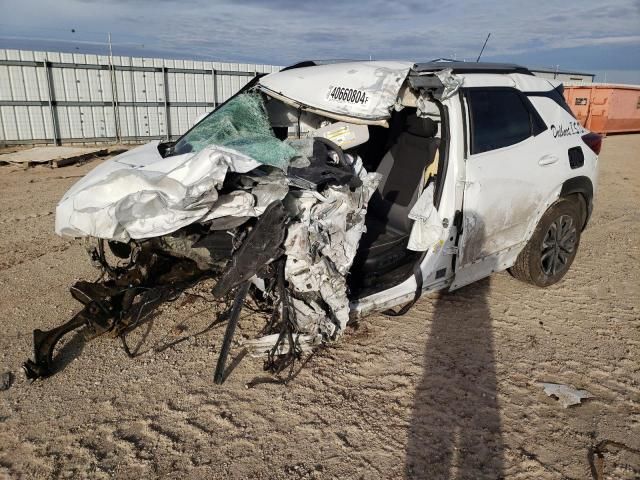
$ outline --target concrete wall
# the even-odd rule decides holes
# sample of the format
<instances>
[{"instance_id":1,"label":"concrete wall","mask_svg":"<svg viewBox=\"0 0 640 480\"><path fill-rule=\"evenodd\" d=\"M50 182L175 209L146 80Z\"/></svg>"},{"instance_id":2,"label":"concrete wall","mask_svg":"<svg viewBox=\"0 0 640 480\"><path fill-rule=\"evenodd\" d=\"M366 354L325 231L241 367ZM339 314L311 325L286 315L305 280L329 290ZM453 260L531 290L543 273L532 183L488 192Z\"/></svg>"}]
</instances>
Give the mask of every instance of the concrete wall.
<instances>
[{"instance_id":1,"label":"concrete wall","mask_svg":"<svg viewBox=\"0 0 640 480\"><path fill-rule=\"evenodd\" d=\"M281 66L113 56L111 62L108 56L0 49L0 144L59 143L128 142L143 141L153 138L176 138L188 129L200 115L211 110L235 93L259 73L268 73L280 70Z\"/></svg>"}]
</instances>

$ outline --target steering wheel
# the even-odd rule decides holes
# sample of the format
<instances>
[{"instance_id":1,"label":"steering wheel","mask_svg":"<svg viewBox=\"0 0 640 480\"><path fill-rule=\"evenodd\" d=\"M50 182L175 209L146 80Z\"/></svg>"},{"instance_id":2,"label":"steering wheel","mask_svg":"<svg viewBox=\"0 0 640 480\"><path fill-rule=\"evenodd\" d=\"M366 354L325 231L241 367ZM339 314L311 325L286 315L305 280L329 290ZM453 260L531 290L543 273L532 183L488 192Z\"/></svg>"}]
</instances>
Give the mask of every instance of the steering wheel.
<instances>
[{"instance_id":1,"label":"steering wheel","mask_svg":"<svg viewBox=\"0 0 640 480\"><path fill-rule=\"evenodd\" d=\"M347 162L345 154L343 149L339 145L332 141L323 137L314 137L314 141L316 141L323 144L331 150L335 152L338 158L338 162L340 166L347 170L355 175L356 173L353 165Z\"/></svg>"}]
</instances>

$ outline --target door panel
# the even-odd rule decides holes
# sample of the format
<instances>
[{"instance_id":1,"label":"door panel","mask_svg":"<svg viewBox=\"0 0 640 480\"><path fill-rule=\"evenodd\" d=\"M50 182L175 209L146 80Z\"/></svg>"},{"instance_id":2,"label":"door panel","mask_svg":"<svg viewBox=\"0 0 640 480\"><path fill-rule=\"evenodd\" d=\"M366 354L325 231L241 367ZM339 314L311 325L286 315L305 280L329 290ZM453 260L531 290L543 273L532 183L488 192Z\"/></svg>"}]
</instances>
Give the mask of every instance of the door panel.
<instances>
[{"instance_id":1,"label":"door panel","mask_svg":"<svg viewBox=\"0 0 640 480\"><path fill-rule=\"evenodd\" d=\"M565 158L567 150L563 150L564 139L556 139L544 123L536 129L535 122L542 122L540 117L531 121L531 131L528 137L510 145L487 150L487 146L503 144L510 139L517 140L522 136L522 125L511 127L502 140L498 132L486 132L479 138L484 139L494 134L499 138L478 143L474 141L474 133L478 139L479 129L488 125L482 123L483 116L510 115L513 108L520 108L510 98L505 108L494 109L481 104L482 112L474 111L474 95L466 95L471 141L465 167L465 182L463 208L463 227L456 267L456 278L451 289L459 287L511 266L538 219L546 209L549 199L567 177L570 168ZM490 98L499 99L495 91L511 90L511 95L518 95L526 110L535 111L527 98L518 91L510 89L493 89L494 95ZM502 128L508 119L490 119L489 128ZM480 153L475 153L479 146Z\"/></svg>"}]
</instances>

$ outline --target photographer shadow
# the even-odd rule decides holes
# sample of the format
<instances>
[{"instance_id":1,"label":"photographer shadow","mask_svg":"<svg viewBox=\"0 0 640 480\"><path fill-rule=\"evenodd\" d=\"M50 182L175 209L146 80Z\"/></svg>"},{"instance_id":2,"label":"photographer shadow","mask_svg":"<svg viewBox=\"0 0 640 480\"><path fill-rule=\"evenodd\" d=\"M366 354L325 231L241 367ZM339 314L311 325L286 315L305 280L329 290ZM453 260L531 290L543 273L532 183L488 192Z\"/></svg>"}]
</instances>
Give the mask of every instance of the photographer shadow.
<instances>
[{"instance_id":1,"label":"photographer shadow","mask_svg":"<svg viewBox=\"0 0 640 480\"><path fill-rule=\"evenodd\" d=\"M491 317L488 302L490 279L485 278L455 292L441 295L435 301L433 316L426 346L423 376L417 386L414 408L409 433L405 468L406 478L427 479L497 479L503 477L503 445L500 412L497 396L496 364Z\"/></svg>"}]
</instances>

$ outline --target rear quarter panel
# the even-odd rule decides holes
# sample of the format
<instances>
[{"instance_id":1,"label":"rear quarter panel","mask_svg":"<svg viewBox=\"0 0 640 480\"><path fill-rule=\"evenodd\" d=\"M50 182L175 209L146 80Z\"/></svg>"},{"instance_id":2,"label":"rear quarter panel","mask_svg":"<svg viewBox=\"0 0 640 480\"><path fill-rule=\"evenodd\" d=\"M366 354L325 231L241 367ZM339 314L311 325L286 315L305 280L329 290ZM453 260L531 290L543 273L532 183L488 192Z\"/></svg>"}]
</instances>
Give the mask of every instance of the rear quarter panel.
<instances>
[{"instance_id":1,"label":"rear quarter panel","mask_svg":"<svg viewBox=\"0 0 640 480\"><path fill-rule=\"evenodd\" d=\"M582 136L590 132L579 123L580 122L550 98L533 96L528 98L538 111L547 125L549 129L541 135L547 135L555 154L559 156L563 167L560 171L560 176L554 179L556 183L549 196L540 210L530 231L531 234L540 217L548 207L559 198L563 183L572 178L584 176L590 180L593 186L594 196L597 188L598 166L598 156L582 141ZM580 147L584 156L584 165L578 168L572 168L569 164L568 150L574 147Z\"/></svg>"}]
</instances>

